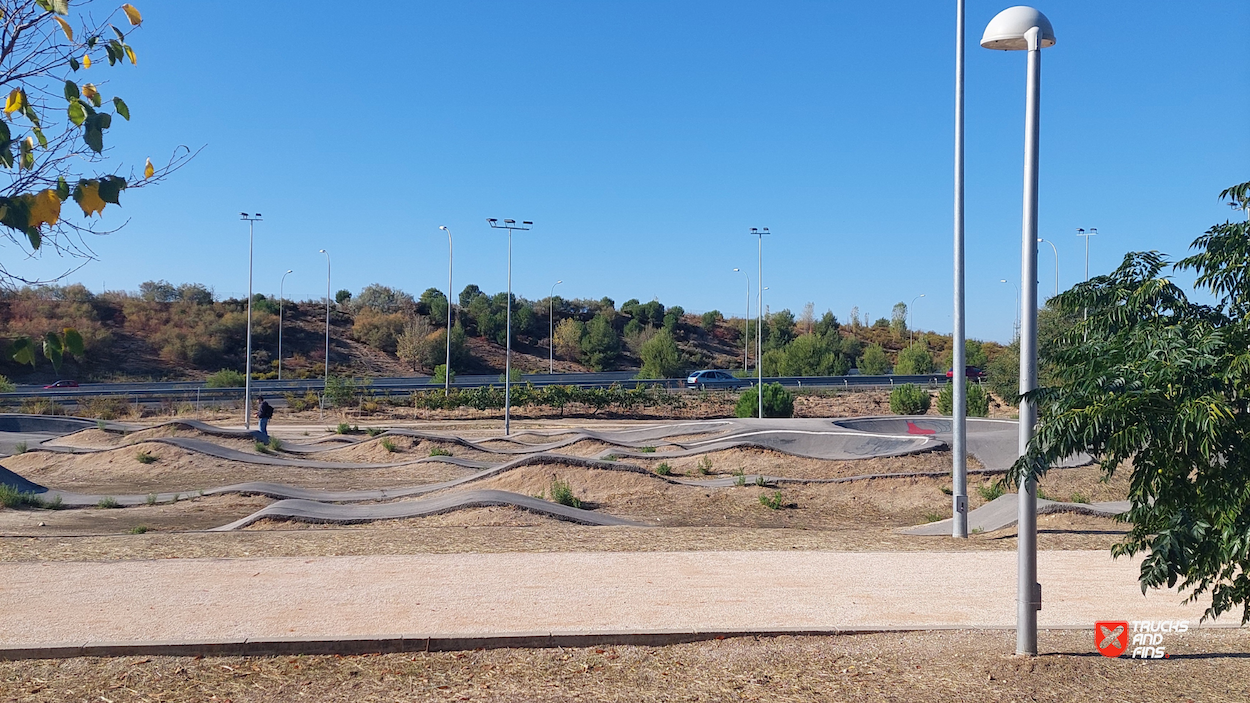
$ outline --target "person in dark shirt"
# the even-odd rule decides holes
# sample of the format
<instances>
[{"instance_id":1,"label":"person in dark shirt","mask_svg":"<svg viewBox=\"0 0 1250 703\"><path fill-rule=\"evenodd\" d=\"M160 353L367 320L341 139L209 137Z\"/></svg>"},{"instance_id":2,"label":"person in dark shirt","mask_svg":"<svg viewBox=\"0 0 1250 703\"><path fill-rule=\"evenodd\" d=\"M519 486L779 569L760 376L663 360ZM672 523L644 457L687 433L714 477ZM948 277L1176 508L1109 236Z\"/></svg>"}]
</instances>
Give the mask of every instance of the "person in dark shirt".
<instances>
[{"instance_id":1,"label":"person in dark shirt","mask_svg":"<svg viewBox=\"0 0 1250 703\"><path fill-rule=\"evenodd\" d=\"M268 437L267 429L268 421L272 418L274 411L273 407L262 397L258 396L259 405L256 416L259 420L259 430L262 436Z\"/></svg>"}]
</instances>

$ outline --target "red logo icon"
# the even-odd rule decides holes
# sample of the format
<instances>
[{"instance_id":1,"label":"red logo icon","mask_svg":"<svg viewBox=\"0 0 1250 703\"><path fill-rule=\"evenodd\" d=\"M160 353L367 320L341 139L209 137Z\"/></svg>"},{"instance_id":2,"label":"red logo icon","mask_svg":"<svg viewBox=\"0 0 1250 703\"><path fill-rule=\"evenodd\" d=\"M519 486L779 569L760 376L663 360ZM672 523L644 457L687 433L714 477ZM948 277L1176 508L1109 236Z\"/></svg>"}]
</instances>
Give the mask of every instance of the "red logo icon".
<instances>
[{"instance_id":1,"label":"red logo icon","mask_svg":"<svg viewBox=\"0 0 1250 703\"><path fill-rule=\"evenodd\" d=\"M1095 642L1097 650L1104 656L1112 658L1118 657L1127 649L1129 641L1129 623L1125 621L1104 621L1095 623Z\"/></svg>"}]
</instances>

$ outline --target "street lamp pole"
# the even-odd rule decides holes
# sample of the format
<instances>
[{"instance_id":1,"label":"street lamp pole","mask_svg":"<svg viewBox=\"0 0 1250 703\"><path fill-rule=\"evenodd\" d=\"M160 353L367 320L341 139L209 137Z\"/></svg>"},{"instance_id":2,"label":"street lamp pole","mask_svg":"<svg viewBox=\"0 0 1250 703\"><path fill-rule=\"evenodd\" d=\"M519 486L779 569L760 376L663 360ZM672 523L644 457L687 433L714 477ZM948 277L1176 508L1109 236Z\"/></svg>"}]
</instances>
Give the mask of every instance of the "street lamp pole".
<instances>
[{"instance_id":1,"label":"street lamp pole","mask_svg":"<svg viewBox=\"0 0 1250 703\"><path fill-rule=\"evenodd\" d=\"M921 294L912 299L908 307L908 314L909 318L908 322L909 334L909 347L914 341L914 333L912 329L912 320L914 320L913 307L916 300L926 297L926 294Z\"/></svg>"},{"instance_id":2,"label":"street lamp pole","mask_svg":"<svg viewBox=\"0 0 1250 703\"><path fill-rule=\"evenodd\" d=\"M1020 293L1019 286L1012 281L1005 279L1000 279L1000 283L1011 283L1015 291L1015 308L1016 312L1013 321L1013 342L1019 335L1020 317Z\"/></svg>"},{"instance_id":3,"label":"street lamp pole","mask_svg":"<svg viewBox=\"0 0 1250 703\"><path fill-rule=\"evenodd\" d=\"M1041 49L1055 44L1055 36L1049 20L1038 10L1023 6L1016 6L1000 12L987 26L981 42L982 46L990 49L1027 51L1024 175L1022 231L1020 385L1021 396L1037 388L1037 255ZM1036 480L1031 475L1021 483L1018 495L1018 533L1017 655L1037 655L1037 614L1041 607L1041 588L1037 580L1036 507ZM1038 409L1033 401L1022 397L1019 412L1019 453L1023 455L1034 434Z\"/></svg>"},{"instance_id":4,"label":"street lamp pole","mask_svg":"<svg viewBox=\"0 0 1250 703\"><path fill-rule=\"evenodd\" d=\"M758 416L761 420L764 416L762 374L762 315L763 311L762 294L765 289L762 284L762 237L770 233L768 227L762 228L751 228L751 233L757 236L758 242L758 266L757 279L759 291L757 303L757 386Z\"/></svg>"},{"instance_id":5,"label":"street lamp pole","mask_svg":"<svg viewBox=\"0 0 1250 703\"><path fill-rule=\"evenodd\" d=\"M446 350L444 374L445 378L445 397L449 396L450 380L452 373L450 362L452 323L452 313L453 305L451 296L453 287L452 279L453 271L453 249L452 234L446 226L440 226L441 230L447 232L449 245L449 262L447 299L448 303L448 312L446 334Z\"/></svg>"},{"instance_id":6,"label":"street lamp pole","mask_svg":"<svg viewBox=\"0 0 1250 703\"><path fill-rule=\"evenodd\" d=\"M278 380L281 381L282 377L282 356L284 305L284 285L285 277L294 272L288 269L281 278L280 285L280 302L279 329L278 352Z\"/></svg>"},{"instance_id":7,"label":"street lamp pole","mask_svg":"<svg viewBox=\"0 0 1250 703\"><path fill-rule=\"evenodd\" d=\"M253 257L254 223L261 220L261 214L250 215L245 212L241 214L241 219L249 222L249 262L247 316L246 349L245 372L245 388L244 409L245 429L250 429L250 396L251 376L252 340L253 274Z\"/></svg>"},{"instance_id":8,"label":"street lamp pole","mask_svg":"<svg viewBox=\"0 0 1250 703\"><path fill-rule=\"evenodd\" d=\"M745 374L748 368L749 346L750 341L749 328L749 314L750 308L749 301L750 281L748 272L734 267L733 272L741 272L746 278L746 295L745 299L746 303L744 322L744 365L743 369Z\"/></svg>"},{"instance_id":9,"label":"street lamp pole","mask_svg":"<svg viewBox=\"0 0 1250 703\"><path fill-rule=\"evenodd\" d=\"M510 392L511 376L510 372L511 338L511 314L513 305L512 296L511 258L512 248L512 234L513 230L527 231L532 228L533 222L525 221L518 225L514 219L504 219L503 224L499 224L497 219L489 218L487 220L491 228L500 229L506 229L508 233L508 277L506 337L505 384L505 436L510 435Z\"/></svg>"},{"instance_id":10,"label":"street lamp pole","mask_svg":"<svg viewBox=\"0 0 1250 703\"><path fill-rule=\"evenodd\" d=\"M954 162L954 203L953 348L952 451L952 537L967 538L966 433L966 396L965 291L964 140L965 73L965 0L956 0L956 56Z\"/></svg>"},{"instance_id":11,"label":"street lamp pole","mask_svg":"<svg viewBox=\"0 0 1250 703\"><path fill-rule=\"evenodd\" d=\"M562 280L558 280L551 288L549 296L549 326L550 330L549 339L549 374L554 374L554 288L562 283Z\"/></svg>"},{"instance_id":12,"label":"street lamp pole","mask_svg":"<svg viewBox=\"0 0 1250 703\"><path fill-rule=\"evenodd\" d=\"M1057 249L1054 243L1043 238L1038 238L1038 243L1046 243L1050 245L1054 253L1055 269L1055 296L1057 296L1059 291L1059 266Z\"/></svg>"},{"instance_id":13,"label":"street lamp pole","mask_svg":"<svg viewBox=\"0 0 1250 703\"><path fill-rule=\"evenodd\" d=\"M1077 236L1085 238L1085 273L1084 280L1089 281L1089 238L1097 235L1097 228L1091 228L1087 230L1082 228L1077 228ZM1088 315L1088 307L1083 308L1083 320L1087 319ZM1087 339L1087 331L1084 338Z\"/></svg>"},{"instance_id":14,"label":"street lamp pole","mask_svg":"<svg viewBox=\"0 0 1250 703\"><path fill-rule=\"evenodd\" d=\"M323 390L321 401L320 413L322 418L324 418L325 403L325 396L328 389L328 373L330 361L329 353L330 343L331 295L331 259L328 251L320 248L319 253L325 254L327 263L326 306L325 333L325 352L324 367Z\"/></svg>"}]
</instances>

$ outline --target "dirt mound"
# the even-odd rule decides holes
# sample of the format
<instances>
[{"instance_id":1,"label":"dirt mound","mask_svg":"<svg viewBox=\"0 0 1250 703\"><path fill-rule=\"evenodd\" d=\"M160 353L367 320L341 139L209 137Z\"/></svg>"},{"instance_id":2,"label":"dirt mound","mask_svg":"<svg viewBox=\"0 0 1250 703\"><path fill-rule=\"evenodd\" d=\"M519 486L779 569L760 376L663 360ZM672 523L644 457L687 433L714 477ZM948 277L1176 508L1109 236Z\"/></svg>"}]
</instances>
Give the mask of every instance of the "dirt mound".
<instances>
[{"instance_id":1,"label":"dirt mound","mask_svg":"<svg viewBox=\"0 0 1250 703\"><path fill-rule=\"evenodd\" d=\"M402 435L384 435L345 446L327 445L326 451L303 456L322 461L370 463L393 463L413 460L433 456L435 451L458 458L491 463L503 463L518 456L478 451L455 442L420 439ZM383 443L385 441L394 447L396 451L387 450Z\"/></svg>"},{"instance_id":2,"label":"dirt mound","mask_svg":"<svg viewBox=\"0 0 1250 703\"><path fill-rule=\"evenodd\" d=\"M373 529L385 531L419 528L446 527L502 527L547 528L569 524L559 520L511 506L490 506L469 508L431 516L345 525L338 525L330 523L314 523L266 518L243 529L252 531L348 529Z\"/></svg>"},{"instance_id":3,"label":"dirt mound","mask_svg":"<svg viewBox=\"0 0 1250 703\"><path fill-rule=\"evenodd\" d=\"M653 470L661 463L667 463L675 476L698 480L725 477L736 473L757 474L787 478L812 479L842 478L874 474L915 473L949 473L951 469L951 453L943 451L893 457L881 457L853 460L824 460L800 457L754 446L709 452L702 455L666 459L661 447L653 454L627 459L632 463L641 464ZM981 469L980 463L970 456L967 463L970 469ZM707 468L707 474L700 473L700 467Z\"/></svg>"}]
</instances>

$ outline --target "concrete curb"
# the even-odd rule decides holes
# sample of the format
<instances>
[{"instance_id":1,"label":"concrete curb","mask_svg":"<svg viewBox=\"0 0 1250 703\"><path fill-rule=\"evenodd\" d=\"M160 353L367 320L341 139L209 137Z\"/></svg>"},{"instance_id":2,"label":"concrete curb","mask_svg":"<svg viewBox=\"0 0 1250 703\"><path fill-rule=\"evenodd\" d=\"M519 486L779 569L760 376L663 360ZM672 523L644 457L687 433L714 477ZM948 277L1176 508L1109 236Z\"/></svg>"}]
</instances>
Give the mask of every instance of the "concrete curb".
<instances>
[{"instance_id":1,"label":"concrete curb","mask_svg":"<svg viewBox=\"0 0 1250 703\"><path fill-rule=\"evenodd\" d=\"M84 657L162 656L265 656L382 654L412 652L444 652L507 648L582 648L596 646L662 646L747 637L766 638L789 636L828 637L870 634L954 631L1014 631L1014 626L970 625L946 625L942 626L863 626L848 628L777 628L762 630L738 630L577 632L485 633L477 635L386 635L367 637L310 637L235 639L212 641L183 640L159 641L56 643L0 647L0 660L58 659ZM1045 631L1093 631L1091 623L1038 628ZM1235 624L1194 624L1190 630L1239 629Z\"/></svg>"}]
</instances>

